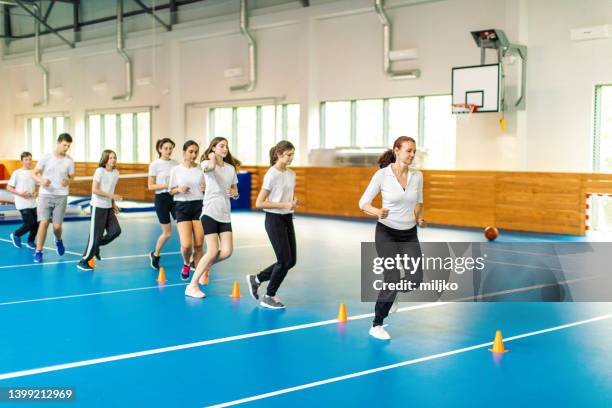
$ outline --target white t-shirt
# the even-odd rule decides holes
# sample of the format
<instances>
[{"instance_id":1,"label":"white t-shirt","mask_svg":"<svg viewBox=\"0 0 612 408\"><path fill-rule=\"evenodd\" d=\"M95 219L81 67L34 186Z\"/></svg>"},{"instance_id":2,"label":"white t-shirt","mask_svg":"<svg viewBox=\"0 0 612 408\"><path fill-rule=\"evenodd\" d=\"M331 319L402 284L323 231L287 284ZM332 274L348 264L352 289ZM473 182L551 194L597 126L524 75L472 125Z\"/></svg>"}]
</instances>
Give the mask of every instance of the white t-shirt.
<instances>
[{"instance_id":1,"label":"white t-shirt","mask_svg":"<svg viewBox=\"0 0 612 408\"><path fill-rule=\"evenodd\" d=\"M289 169L282 171L273 166L268 169L263 180L262 188L268 190L269 192L268 200L275 203L282 203L291 202L294 196L295 182L295 172ZM293 210L283 209L265 209L266 212L281 214L286 214L293 213Z\"/></svg>"},{"instance_id":2,"label":"white t-shirt","mask_svg":"<svg viewBox=\"0 0 612 408\"><path fill-rule=\"evenodd\" d=\"M21 193L34 193L35 191L36 182L32 177L32 170L18 169L12 173L8 184ZM25 198L15 195L15 206L17 210L36 208L36 198Z\"/></svg>"},{"instance_id":3,"label":"white t-shirt","mask_svg":"<svg viewBox=\"0 0 612 408\"><path fill-rule=\"evenodd\" d=\"M219 222L227 223L231 222L230 210L231 210L230 200L227 194L227 190L234 184L238 183L236 172L234 167L227 163L225 163L221 166L216 165L213 171L204 172L206 187L204 197L202 214L210 217ZM207 165L209 160L204 160L201 165L203 170Z\"/></svg>"},{"instance_id":4,"label":"white t-shirt","mask_svg":"<svg viewBox=\"0 0 612 408\"><path fill-rule=\"evenodd\" d=\"M382 196L382 206L390 211L386 219L379 219L379 222L391 228L399 230L405 230L413 228L416 224L414 213L415 206L419 203L423 203L423 177L421 172L410 170L408 176L408 182L405 190L403 189L389 165L386 167L377 171L372 178L370 183L359 201L359 207L363 210L365 204L371 204L372 201L380 192Z\"/></svg>"},{"instance_id":5,"label":"white t-shirt","mask_svg":"<svg viewBox=\"0 0 612 408\"><path fill-rule=\"evenodd\" d=\"M55 154L47 154L36 164L36 169L43 169L41 179L48 179L52 182L49 186L40 185L40 195L44 195L69 196L69 187L64 187L61 183L62 179L66 179L74 174L74 160L69 156L58 156Z\"/></svg>"},{"instance_id":6,"label":"white t-shirt","mask_svg":"<svg viewBox=\"0 0 612 408\"><path fill-rule=\"evenodd\" d=\"M149 176L155 176L155 184L168 184L171 169L180 164L176 161L171 159L169 160L165 160L160 158L152 162L149 166ZM162 189L154 191L156 194L167 193L169 189Z\"/></svg>"},{"instance_id":7,"label":"white t-shirt","mask_svg":"<svg viewBox=\"0 0 612 408\"><path fill-rule=\"evenodd\" d=\"M104 192L114 194L115 189L119 176L119 172L115 169L109 172L104 168L100 167L94 172L93 180L99 183L99 188ZM112 199L107 197L101 196L96 194L92 194L91 203L91 207L106 208L112 208Z\"/></svg>"},{"instance_id":8,"label":"white t-shirt","mask_svg":"<svg viewBox=\"0 0 612 408\"><path fill-rule=\"evenodd\" d=\"M197 166L189 168L182 164L181 164L171 169L168 186L170 188L181 187L185 186L189 187L189 191L185 193L176 193L174 196L174 201L198 201L203 199L204 194L201 190L201 185L204 184L204 174L201 168Z\"/></svg>"}]
</instances>

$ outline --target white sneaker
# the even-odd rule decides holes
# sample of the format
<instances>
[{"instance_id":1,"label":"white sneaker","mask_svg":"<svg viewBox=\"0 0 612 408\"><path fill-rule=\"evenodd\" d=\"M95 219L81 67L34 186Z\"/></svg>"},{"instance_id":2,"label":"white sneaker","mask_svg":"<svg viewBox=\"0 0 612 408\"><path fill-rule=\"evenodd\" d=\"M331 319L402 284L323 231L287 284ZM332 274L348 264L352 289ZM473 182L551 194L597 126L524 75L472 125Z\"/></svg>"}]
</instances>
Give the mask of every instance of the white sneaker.
<instances>
[{"instance_id":1,"label":"white sneaker","mask_svg":"<svg viewBox=\"0 0 612 408\"><path fill-rule=\"evenodd\" d=\"M200 298L200 299L205 297L206 296L203 292L199 291L197 291L190 286L192 285L188 285L185 290L185 295L189 297Z\"/></svg>"},{"instance_id":2,"label":"white sneaker","mask_svg":"<svg viewBox=\"0 0 612 408\"><path fill-rule=\"evenodd\" d=\"M369 335L377 339L382 340L388 340L392 339L388 332L383 328L385 327L378 325L380 326L375 326L371 327L369 331Z\"/></svg>"}]
</instances>

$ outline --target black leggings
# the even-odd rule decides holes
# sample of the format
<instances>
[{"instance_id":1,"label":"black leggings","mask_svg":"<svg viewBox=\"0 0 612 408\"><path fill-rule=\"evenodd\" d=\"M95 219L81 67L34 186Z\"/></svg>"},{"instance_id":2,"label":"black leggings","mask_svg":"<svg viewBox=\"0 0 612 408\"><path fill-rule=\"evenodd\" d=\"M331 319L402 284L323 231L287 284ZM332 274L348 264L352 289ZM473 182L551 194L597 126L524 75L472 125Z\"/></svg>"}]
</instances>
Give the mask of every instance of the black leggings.
<instances>
[{"instance_id":1,"label":"black leggings","mask_svg":"<svg viewBox=\"0 0 612 408\"><path fill-rule=\"evenodd\" d=\"M91 222L88 242L83 256L83 260L87 261L91 260L98 251L100 246L107 245L121 234L121 230L116 216L112 208L101 208L92 206Z\"/></svg>"},{"instance_id":2,"label":"black leggings","mask_svg":"<svg viewBox=\"0 0 612 408\"><path fill-rule=\"evenodd\" d=\"M270 281L267 288L267 296L275 296L280 286L288 272L296 263L296 243L295 232L292 219L294 214L279 214L266 212L265 219L265 228L273 247L275 254L277 258L277 262L269 266L257 275L257 279L261 282Z\"/></svg>"},{"instance_id":3,"label":"black leggings","mask_svg":"<svg viewBox=\"0 0 612 408\"><path fill-rule=\"evenodd\" d=\"M20 237L24 235L29 232L28 238L28 242L32 243L36 241L36 237L39 223L37 219L37 208L21 209L20 211L24 224L14 232L14 236Z\"/></svg>"},{"instance_id":4,"label":"black leggings","mask_svg":"<svg viewBox=\"0 0 612 408\"><path fill-rule=\"evenodd\" d=\"M394 257L398 254L402 255L406 254L410 257L421 257L421 251L417 235L417 227L415 226L408 230L396 230L378 222L376 226L375 237L376 248L377 252L380 257ZM398 291L384 289L379 292L377 301L375 305L375 314L373 326L382 325L384 320L388 315L392 305L396 298ZM423 279L423 272L420 266L414 274L408 274L402 279L400 270L396 268L383 271L384 283L398 283L402 280L406 280L412 282L417 285L421 283ZM400 243L416 243L418 244L402 245Z\"/></svg>"}]
</instances>

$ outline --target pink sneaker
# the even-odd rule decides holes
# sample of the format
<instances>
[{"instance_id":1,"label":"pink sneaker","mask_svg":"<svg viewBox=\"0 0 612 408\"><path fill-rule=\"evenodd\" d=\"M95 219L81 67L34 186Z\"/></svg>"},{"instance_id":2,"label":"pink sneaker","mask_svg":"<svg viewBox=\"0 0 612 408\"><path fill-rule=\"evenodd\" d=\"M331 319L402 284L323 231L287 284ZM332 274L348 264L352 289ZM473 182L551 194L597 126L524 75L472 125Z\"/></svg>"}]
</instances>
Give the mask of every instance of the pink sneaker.
<instances>
[{"instance_id":1,"label":"pink sneaker","mask_svg":"<svg viewBox=\"0 0 612 408\"><path fill-rule=\"evenodd\" d=\"M183 265L181 273L181 278L184 282L185 281L189 280L190 273L190 269L189 265Z\"/></svg>"}]
</instances>

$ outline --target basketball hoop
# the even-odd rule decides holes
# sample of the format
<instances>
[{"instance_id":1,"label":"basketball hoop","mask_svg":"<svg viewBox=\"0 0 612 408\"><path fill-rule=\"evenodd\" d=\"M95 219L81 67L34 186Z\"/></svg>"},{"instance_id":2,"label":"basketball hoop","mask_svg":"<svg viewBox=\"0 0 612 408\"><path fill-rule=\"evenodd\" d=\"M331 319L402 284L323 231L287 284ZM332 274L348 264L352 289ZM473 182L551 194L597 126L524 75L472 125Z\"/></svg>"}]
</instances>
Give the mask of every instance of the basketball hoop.
<instances>
[{"instance_id":1,"label":"basketball hoop","mask_svg":"<svg viewBox=\"0 0 612 408\"><path fill-rule=\"evenodd\" d=\"M464 103L452 103L452 113L456 115L457 120L464 123L469 121L471 114L478 111L478 107L476 104Z\"/></svg>"}]
</instances>

